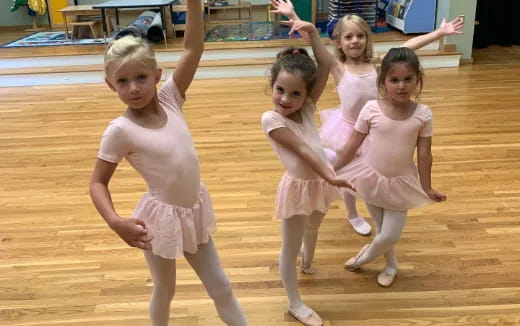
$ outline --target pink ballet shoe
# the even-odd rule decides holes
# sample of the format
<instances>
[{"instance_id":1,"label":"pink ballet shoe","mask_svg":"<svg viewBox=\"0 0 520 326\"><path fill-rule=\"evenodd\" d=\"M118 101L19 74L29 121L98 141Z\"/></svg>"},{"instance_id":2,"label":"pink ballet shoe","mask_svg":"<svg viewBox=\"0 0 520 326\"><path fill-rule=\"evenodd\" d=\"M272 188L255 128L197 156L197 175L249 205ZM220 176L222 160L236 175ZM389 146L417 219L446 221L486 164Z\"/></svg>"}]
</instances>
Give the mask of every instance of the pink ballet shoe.
<instances>
[{"instance_id":1,"label":"pink ballet shoe","mask_svg":"<svg viewBox=\"0 0 520 326\"><path fill-rule=\"evenodd\" d=\"M371 227L369 223L362 217L361 216L357 216L352 218L348 218L348 220L350 224L355 231L357 233L363 236L367 236L370 235L371 231Z\"/></svg>"},{"instance_id":2,"label":"pink ballet shoe","mask_svg":"<svg viewBox=\"0 0 520 326\"><path fill-rule=\"evenodd\" d=\"M361 266L357 264L357 261L369 246L368 244L364 246L363 246L356 256L349 259L345 262L344 267L346 269L353 272L360 268Z\"/></svg>"},{"instance_id":3,"label":"pink ballet shoe","mask_svg":"<svg viewBox=\"0 0 520 326\"><path fill-rule=\"evenodd\" d=\"M386 272L383 271L378 275L377 280L378 285L379 285L382 287L390 287L394 282L396 278L397 274L390 274Z\"/></svg>"},{"instance_id":4,"label":"pink ballet shoe","mask_svg":"<svg viewBox=\"0 0 520 326\"><path fill-rule=\"evenodd\" d=\"M318 314L312 310L310 314L306 316L304 316L298 315L296 311L290 307L289 307L288 311L291 316L300 322L304 325L309 326L320 326L324 325L322 320Z\"/></svg>"}]
</instances>

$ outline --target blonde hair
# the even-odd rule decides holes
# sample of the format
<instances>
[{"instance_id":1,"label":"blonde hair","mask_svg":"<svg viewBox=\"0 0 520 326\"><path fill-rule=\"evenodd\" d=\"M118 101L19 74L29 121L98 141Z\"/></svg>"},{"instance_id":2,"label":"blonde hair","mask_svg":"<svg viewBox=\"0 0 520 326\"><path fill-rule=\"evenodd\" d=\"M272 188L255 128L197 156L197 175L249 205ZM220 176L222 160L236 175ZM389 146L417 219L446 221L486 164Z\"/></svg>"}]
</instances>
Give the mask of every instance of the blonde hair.
<instances>
[{"instance_id":1,"label":"blonde hair","mask_svg":"<svg viewBox=\"0 0 520 326\"><path fill-rule=\"evenodd\" d=\"M104 68L105 76L108 77L111 70L111 66L115 63L123 60L124 61L135 59L148 62L152 68L157 68L157 64L154 52L150 44L142 38L129 35L113 41L106 49L104 59Z\"/></svg>"},{"instance_id":2,"label":"blonde hair","mask_svg":"<svg viewBox=\"0 0 520 326\"><path fill-rule=\"evenodd\" d=\"M344 16L339 20L334 29L333 34L333 38L338 45L342 35L344 31L346 26L348 22L355 24L361 31L365 33L366 40L365 49L363 53L363 61L368 62L372 62L373 56L373 51L372 34L369 26L363 18L357 15L353 14L349 14ZM336 46L335 51L336 56L341 62L345 62L347 58L345 54L341 49Z\"/></svg>"}]
</instances>

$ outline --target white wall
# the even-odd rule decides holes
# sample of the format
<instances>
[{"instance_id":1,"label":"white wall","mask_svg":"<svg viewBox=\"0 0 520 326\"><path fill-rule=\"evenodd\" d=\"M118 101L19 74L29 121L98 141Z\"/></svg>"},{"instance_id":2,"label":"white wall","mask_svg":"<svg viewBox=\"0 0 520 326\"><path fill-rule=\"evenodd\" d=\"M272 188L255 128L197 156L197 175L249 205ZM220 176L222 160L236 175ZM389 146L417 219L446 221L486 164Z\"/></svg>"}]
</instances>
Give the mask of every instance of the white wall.
<instances>
[{"instance_id":1,"label":"white wall","mask_svg":"<svg viewBox=\"0 0 520 326\"><path fill-rule=\"evenodd\" d=\"M457 50L462 53L462 59L472 59L472 54L474 27L477 0L437 0L437 17L436 26L439 26L443 18L445 18L449 21L455 18L459 15L464 15L465 19L464 34L446 37L446 43L452 44L456 44Z\"/></svg>"}]
</instances>

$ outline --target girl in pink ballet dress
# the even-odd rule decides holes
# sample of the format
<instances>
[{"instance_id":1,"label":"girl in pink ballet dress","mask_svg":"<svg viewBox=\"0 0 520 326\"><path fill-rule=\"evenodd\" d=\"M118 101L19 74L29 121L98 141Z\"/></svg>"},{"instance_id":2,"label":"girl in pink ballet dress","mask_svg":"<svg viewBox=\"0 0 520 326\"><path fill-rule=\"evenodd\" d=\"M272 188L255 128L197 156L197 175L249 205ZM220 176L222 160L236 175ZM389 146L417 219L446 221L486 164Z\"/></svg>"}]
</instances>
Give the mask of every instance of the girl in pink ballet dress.
<instances>
[{"instance_id":1,"label":"girl in pink ballet dress","mask_svg":"<svg viewBox=\"0 0 520 326\"><path fill-rule=\"evenodd\" d=\"M272 148L287 171L283 176L279 184L276 196L276 206L275 217L281 220L282 242L279 265L282 282L289 301L288 310L291 315L305 325L314 326L322 325L323 321L317 313L303 303L298 290L296 271L296 260L300 249L302 254L301 271L305 273L313 273L312 265L318 234L318 229L331 202L340 198L338 187L351 187L346 180L337 178L325 154L314 119L315 105L325 86L329 72L328 67L323 65L321 59L326 49L320 42L318 33L312 23L300 22L293 30L308 32L317 62L317 66L304 49L289 48L280 52L271 70L271 85L274 110L262 113L262 127Z\"/></svg>"},{"instance_id":2,"label":"girl in pink ballet dress","mask_svg":"<svg viewBox=\"0 0 520 326\"><path fill-rule=\"evenodd\" d=\"M367 102L361 110L350 139L337 158L335 165L338 174L351 180L356 189L355 195L364 200L376 225L377 233L372 242L362 248L358 254L345 263L345 268L354 271L384 254L386 266L377 279L378 284L384 287L390 286L394 281L397 274L397 262L394 250L395 243L399 240L406 221L407 210L437 202L445 201L447 196L434 190L431 185L431 175L432 155L431 151L432 135L432 113L428 107L412 100L413 95L421 93L423 77L418 58L411 49L404 47L391 49L383 59L377 83L380 93L380 99ZM413 158L416 147L417 153L418 169L414 163ZM355 154L363 143L363 151L361 155Z\"/></svg>"},{"instance_id":3,"label":"girl in pink ballet dress","mask_svg":"<svg viewBox=\"0 0 520 326\"><path fill-rule=\"evenodd\" d=\"M324 110L320 111L321 124L320 136L324 147L335 152L342 150L349 139L354 129L354 125L362 108L368 101L377 99L378 92L376 82L377 76L376 65L380 64L382 57L375 56L373 50L372 35L369 25L358 15L346 15L339 20L332 35L335 42L335 56L329 53L323 58L331 67L331 73L335 81L341 104L340 108ZM457 18L450 22L443 21L436 31L409 39L402 45L413 50L417 50L445 36L462 33L463 26L463 18ZM343 198L347 209L348 221L355 231L361 235L369 235L371 231L371 226L364 218L360 216L357 210L355 197L345 193ZM271 5L277 9L272 12L285 15L294 21L299 19L290 0L271 0ZM335 155L328 155L329 159Z\"/></svg>"},{"instance_id":4,"label":"girl in pink ballet dress","mask_svg":"<svg viewBox=\"0 0 520 326\"><path fill-rule=\"evenodd\" d=\"M127 106L126 113L111 121L103 135L100 148L90 184L91 197L98 211L110 227L130 246L143 249L153 279L153 291L149 307L153 326L169 325L170 305L175 292L177 258L184 256L196 272L214 303L220 317L227 325L246 326L247 322L222 267L210 234L215 230L215 219L209 194L200 179L199 163L191 135L183 116L182 105L185 100L185 93L195 74L203 49L203 35L202 9L200 0L188 0L187 27L185 35L185 48L173 76L165 82L157 93L156 85L160 82L162 71L158 68L151 45L147 44L143 39L127 36L111 43L105 52L105 67L106 83ZM117 214L112 201L108 185L118 164L122 158L126 159L146 181L148 192L143 195L131 218L123 218Z\"/></svg>"}]
</instances>

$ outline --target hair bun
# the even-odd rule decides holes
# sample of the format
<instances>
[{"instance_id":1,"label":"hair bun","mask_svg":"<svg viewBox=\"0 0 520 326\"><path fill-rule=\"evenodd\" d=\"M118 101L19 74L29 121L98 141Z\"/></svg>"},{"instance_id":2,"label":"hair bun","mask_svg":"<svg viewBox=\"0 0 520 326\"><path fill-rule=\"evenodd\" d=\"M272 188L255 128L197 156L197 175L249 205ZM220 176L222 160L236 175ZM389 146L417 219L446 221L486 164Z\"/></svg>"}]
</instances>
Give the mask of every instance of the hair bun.
<instances>
[{"instance_id":1,"label":"hair bun","mask_svg":"<svg viewBox=\"0 0 520 326\"><path fill-rule=\"evenodd\" d=\"M277 54L276 58L279 59L286 56L293 55L304 55L308 57L310 57L306 49L302 48L290 47L281 51Z\"/></svg>"}]
</instances>

